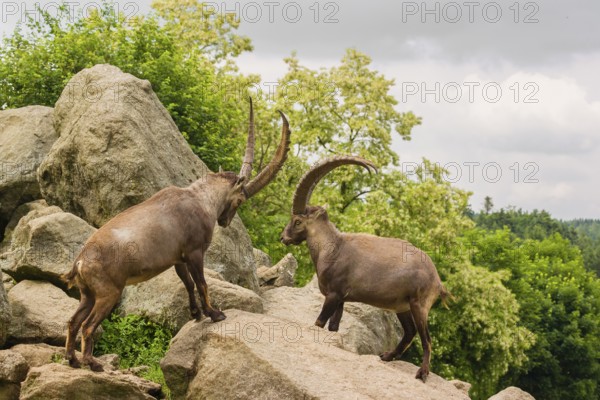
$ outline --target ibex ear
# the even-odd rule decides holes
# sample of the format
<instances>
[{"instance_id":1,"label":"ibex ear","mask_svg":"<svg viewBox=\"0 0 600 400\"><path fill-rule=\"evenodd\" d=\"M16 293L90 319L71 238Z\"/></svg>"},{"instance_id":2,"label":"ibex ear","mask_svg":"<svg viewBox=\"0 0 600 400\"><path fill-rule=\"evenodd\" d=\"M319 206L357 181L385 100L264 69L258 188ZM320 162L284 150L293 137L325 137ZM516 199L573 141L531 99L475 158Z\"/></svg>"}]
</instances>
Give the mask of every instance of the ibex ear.
<instances>
[{"instance_id":1,"label":"ibex ear","mask_svg":"<svg viewBox=\"0 0 600 400\"><path fill-rule=\"evenodd\" d=\"M327 212L324 208L320 207L313 212L313 217L314 219L318 219L327 218Z\"/></svg>"},{"instance_id":2,"label":"ibex ear","mask_svg":"<svg viewBox=\"0 0 600 400\"><path fill-rule=\"evenodd\" d=\"M238 188L243 185L244 185L245 181L246 181L246 177L244 176L239 176L237 180L234 185L234 187Z\"/></svg>"}]
</instances>

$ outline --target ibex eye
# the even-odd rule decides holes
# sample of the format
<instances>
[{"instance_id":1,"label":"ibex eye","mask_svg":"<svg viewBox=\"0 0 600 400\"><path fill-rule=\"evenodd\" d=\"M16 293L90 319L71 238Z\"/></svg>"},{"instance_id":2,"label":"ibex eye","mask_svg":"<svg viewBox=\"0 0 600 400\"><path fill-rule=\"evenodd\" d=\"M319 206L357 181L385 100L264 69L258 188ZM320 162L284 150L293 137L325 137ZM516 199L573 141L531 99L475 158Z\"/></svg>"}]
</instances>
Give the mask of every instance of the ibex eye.
<instances>
[{"instance_id":1,"label":"ibex eye","mask_svg":"<svg viewBox=\"0 0 600 400\"><path fill-rule=\"evenodd\" d=\"M297 226L301 224L301 221L300 220L296 220L294 224L295 225Z\"/></svg>"}]
</instances>

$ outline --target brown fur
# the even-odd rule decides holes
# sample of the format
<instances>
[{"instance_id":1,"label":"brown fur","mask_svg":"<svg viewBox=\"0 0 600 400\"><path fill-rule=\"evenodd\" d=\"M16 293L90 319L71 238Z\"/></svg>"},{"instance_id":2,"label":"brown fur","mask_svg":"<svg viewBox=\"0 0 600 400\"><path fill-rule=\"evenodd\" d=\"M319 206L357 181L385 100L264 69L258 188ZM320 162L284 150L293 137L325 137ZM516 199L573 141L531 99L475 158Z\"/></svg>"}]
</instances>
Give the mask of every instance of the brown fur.
<instances>
[{"instance_id":1,"label":"brown fur","mask_svg":"<svg viewBox=\"0 0 600 400\"><path fill-rule=\"evenodd\" d=\"M427 324L429 310L441 294L443 303L451 295L443 286L433 262L428 255L405 240L362 234L341 233L330 221L324 208L318 207L306 207L305 214L292 216L291 220L282 233L281 240L284 244L299 244L306 240L312 260L315 266L320 290L325 297L325 301L322 310L314 324L323 328L329 319L329 330L334 331L338 330L345 302L360 302L395 312L403 327L404 335L395 350L381 354L381 360L390 361L401 356L410 345L417 331L421 338L424 352L422 365L416 377L425 381L429 372L431 341Z\"/></svg>"}]
</instances>

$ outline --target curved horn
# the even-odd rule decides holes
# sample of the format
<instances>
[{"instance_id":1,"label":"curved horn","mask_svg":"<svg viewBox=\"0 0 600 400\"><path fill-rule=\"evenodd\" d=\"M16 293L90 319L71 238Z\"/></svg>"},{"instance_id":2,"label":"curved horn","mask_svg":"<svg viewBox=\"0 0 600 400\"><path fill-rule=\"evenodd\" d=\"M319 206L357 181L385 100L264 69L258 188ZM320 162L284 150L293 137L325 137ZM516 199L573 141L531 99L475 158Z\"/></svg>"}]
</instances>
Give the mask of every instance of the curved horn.
<instances>
[{"instance_id":1,"label":"curved horn","mask_svg":"<svg viewBox=\"0 0 600 400\"><path fill-rule=\"evenodd\" d=\"M328 173L339 166L352 164L361 166L367 169L370 174L372 168L376 173L377 169L375 164L370 161L360 157L354 156L338 156L323 160L312 167L301 179L296 189L293 200L292 215L304 214L313 191L318 182Z\"/></svg>"},{"instance_id":2,"label":"curved horn","mask_svg":"<svg viewBox=\"0 0 600 400\"><path fill-rule=\"evenodd\" d=\"M240 177L244 176L248 181L251 175L254 156L255 139L254 120L253 108L252 97L249 98L250 106L249 125L247 143L244 157L239 175Z\"/></svg>"},{"instance_id":3,"label":"curved horn","mask_svg":"<svg viewBox=\"0 0 600 400\"><path fill-rule=\"evenodd\" d=\"M251 181L245 187L249 198L259 191L275 178L276 174L278 173L285 161L290 148L290 137L291 133L288 121L283 112L279 111L283 123L280 143L273 158L265 168Z\"/></svg>"}]
</instances>

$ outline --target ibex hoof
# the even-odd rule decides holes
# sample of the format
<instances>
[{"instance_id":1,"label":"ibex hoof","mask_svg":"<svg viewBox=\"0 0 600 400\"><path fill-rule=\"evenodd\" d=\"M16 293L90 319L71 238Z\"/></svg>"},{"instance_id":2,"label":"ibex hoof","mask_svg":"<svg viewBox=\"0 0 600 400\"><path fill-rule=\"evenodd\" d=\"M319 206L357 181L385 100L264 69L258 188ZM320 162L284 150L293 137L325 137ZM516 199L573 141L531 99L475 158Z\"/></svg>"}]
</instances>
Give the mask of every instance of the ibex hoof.
<instances>
[{"instance_id":1,"label":"ibex hoof","mask_svg":"<svg viewBox=\"0 0 600 400\"><path fill-rule=\"evenodd\" d=\"M202 312L201 314L200 310L194 310L196 311L192 311L191 314L192 318L193 318L198 321L202 319Z\"/></svg>"},{"instance_id":2,"label":"ibex hoof","mask_svg":"<svg viewBox=\"0 0 600 400\"><path fill-rule=\"evenodd\" d=\"M90 361L87 364L92 371L97 372L103 372L104 370L103 366L98 362L94 360Z\"/></svg>"},{"instance_id":3,"label":"ibex hoof","mask_svg":"<svg viewBox=\"0 0 600 400\"><path fill-rule=\"evenodd\" d=\"M219 311L213 311L210 315L212 322L218 322L226 319L226 315L223 312Z\"/></svg>"},{"instance_id":4,"label":"ibex hoof","mask_svg":"<svg viewBox=\"0 0 600 400\"><path fill-rule=\"evenodd\" d=\"M415 377L416 379L420 379L424 382L426 382L429 372L428 368L425 368L421 367L417 372L416 376Z\"/></svg>"},{"instance_id":5,"label":"ibex hoof","mask_svg":"<svg viewBox=\"0 0 600 400\"><path fill-rule=\"evenodd\" d=\"M392 361L396 358L396 354L393 352L386 352L380 355L380 359L387 362Z\"/></svg>"},{"instance_id":6,"label":"ibex hoof","mask_svg":"<svg viewBox=\"0 0 600 400\"><path fill-rule=\"evenodd\" d=\"M70 359L69 360L69 365L73 368L81 368L81 363L77 358L73 357Z\"/></svg>"}]
</instances>

